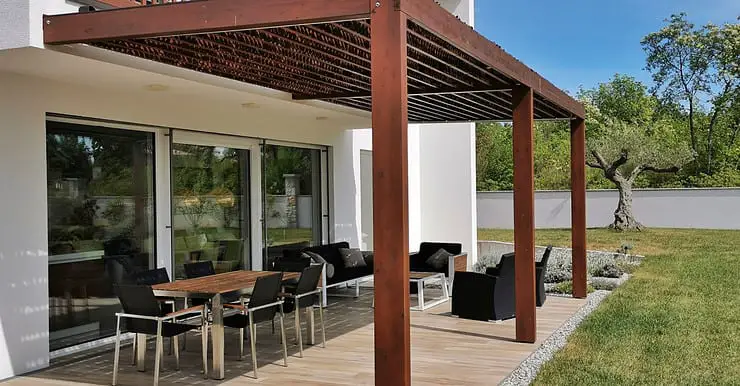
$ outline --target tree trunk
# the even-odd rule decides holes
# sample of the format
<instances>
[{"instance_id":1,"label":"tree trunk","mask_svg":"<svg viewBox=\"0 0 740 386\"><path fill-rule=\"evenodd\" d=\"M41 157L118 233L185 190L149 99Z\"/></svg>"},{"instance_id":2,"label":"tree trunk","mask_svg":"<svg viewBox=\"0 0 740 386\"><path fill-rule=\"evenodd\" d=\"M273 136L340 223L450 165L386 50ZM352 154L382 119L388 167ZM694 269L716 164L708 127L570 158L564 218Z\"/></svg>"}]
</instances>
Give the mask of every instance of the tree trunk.
<instances>
[{"instance_id":1,"label":"tree trunk","mask_svg":"<svg viewBox=\"0 0 740 386\"><path fill-rule=\"evenodd\" d=\"M639 231L643 229L643 225L636 220L633 214L632 205L632 183L629 181L614 181L619 191L619 200L617 208L614 213L614 221L608 228L620 231L635 230Z\"/></svg>"}]
</instances>

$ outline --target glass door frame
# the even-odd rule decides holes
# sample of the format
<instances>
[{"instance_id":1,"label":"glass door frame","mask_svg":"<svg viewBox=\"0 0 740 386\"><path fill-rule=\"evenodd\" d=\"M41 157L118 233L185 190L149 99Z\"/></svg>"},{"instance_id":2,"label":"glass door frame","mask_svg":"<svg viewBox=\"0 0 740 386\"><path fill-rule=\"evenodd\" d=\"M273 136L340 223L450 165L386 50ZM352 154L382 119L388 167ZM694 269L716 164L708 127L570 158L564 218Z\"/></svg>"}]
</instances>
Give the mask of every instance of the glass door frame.
<instances>
[{"instance_id":1,"label":"glass door frame","mask_svg":"<svg viewBox=\"0 0 740 386\"><path fill-rule=\"evenodd\" d=\"M260 157L260 193L261 207L260 226L262 234L261 243L261 267L266 267L268 259L267 232L267 221L264 215L267 211L267 194L264 167L264 146L270 145L315 150L319 151L318 166L315 170L319 173L319 177L313 177L314 181L318 183L318 200L314 200L312 223L314 227L314 241L320 244L328 244L332 238L331 217L330 208L332 200L332 190L331 181L333 181L330 163L332 158L331 147L327 146L295 142L263 139L259 143ZM320 213L318 220L315 213Z\"/></svg>"},{"instance_id":2,"label":"glass door frame","mask_svg":"<svg viewBox=\"0 0 740 386\"><path fill-rule=\"evenodd\" d=\"M216 133L177 129L172 129L170 133L170 143L168 152L170 179L169 183L170 191L168 199L170 207L170 224L169 228L170 238L170 255L169 264L174 277L175 254L174 249L176 240L174 222L175 211L174 194L174 174L172 162L173 157L172 153L175 144L183 144L201 146L223 147L247 151L247 159L240 159L240 169L244 174L243 189L242 196L245 197L240 216L242 220L240 225L242 237L247 238L242 249L241 266L245 269L255 269L255 258L261 255L255 255L255 235L255 225L256 205L260 203L255 201L254 189L259 183L255 184L255 178L261 178L254 175L255 165L255 157L259 159L260 149L260 141L254 138Z\"/></svg>"}]
</instances>

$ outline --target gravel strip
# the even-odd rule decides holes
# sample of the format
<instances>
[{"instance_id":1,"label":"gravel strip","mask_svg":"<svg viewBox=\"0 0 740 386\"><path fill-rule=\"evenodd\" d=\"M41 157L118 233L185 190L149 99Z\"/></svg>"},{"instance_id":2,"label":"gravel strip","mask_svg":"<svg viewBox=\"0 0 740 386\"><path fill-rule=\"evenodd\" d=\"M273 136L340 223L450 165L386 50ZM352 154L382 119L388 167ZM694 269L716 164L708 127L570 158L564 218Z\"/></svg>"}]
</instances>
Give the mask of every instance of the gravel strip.
<instances>
[{"instance_id":1,"label":"gravel strip","mask_svg":"<svg viewBox=\"0 0 740 386\"><path fill-rule=\"evenodd\" d=\"M568 337L576 328L612 291L607 291L599 290L588 295L586 304L582 307L570 318L566 321L549 337L505 379L499 385L529 385L535 378L543 364L551 359L555 353L565 346Z\"/></svg>"}]
</instances>

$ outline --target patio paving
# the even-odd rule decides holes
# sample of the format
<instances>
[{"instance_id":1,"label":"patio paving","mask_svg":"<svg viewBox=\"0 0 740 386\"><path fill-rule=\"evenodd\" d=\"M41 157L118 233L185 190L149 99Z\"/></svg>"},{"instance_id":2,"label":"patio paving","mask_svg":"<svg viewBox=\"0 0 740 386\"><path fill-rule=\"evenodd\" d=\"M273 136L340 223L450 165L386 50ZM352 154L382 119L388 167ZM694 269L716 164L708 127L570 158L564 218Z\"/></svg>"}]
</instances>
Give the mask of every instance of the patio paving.
<instances>
[{"instance_id":1,"label":"patio paving","mask_svg":"<svg viewBox=\"0 0 740 386\"><path fill-rule=\"evenodd\" d=\"M299 358L293 330L293 313L286 317L289 356L287 368L282 366L282 351L276 335L272 335L269 323L259 326L257 335L258 379L253 378L249 344L245 348L248 357L238 362L238 335L235 330L227 329L225 380L203 379L201 372L200 337L195 333L189 334L187 349L181 356L181 371L174 371L174 356L165 356L164 369L160 374L160 384L213 385L247 385L251 384L280 385L290 384L321 385L374 384L372 291L364 288L360 299L332 297L326 313L327 348L320 348L320 331L317 318L317 346L304 346L304 358ZM515 329L514 320L499 322L482 322L459 319L449 315L450 301L422 312L411 312L412 362L412 383L416 385L496 385L584 304L586 300L549 296L544 307L538 308L537 317L538 340L536 344L514 343ZM7 386L46 385L109 385L111 381L113 356L112 346L93 352L53 360L51 368L7 381ZM137 385L150 384L153 380L154 351L152 342L147 353L147 372L139 373L131 364L131 345L122 346L119 385ZM437 295L432 291L426 291L429 298Z\"/></svg>"}]
</instances>

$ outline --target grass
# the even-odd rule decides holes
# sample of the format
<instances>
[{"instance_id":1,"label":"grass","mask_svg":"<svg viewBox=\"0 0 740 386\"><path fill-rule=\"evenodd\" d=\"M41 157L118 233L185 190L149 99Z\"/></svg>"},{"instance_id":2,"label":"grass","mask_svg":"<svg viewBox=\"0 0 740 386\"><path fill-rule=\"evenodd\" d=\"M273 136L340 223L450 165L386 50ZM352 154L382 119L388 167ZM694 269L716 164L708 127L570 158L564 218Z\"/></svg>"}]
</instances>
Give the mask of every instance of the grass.
<instances>
[{"instance_id":1,"label":"grass","mask_svg":"<svg viewBox=\"0 0 740 386\"><path fill-rule=\"evenodd\" d=\"M647 256L630 280L612 293L596 311L590 315L569 339L567 346L543 367L534 384L541 385L685 384L740 385L740 264L740 231L652 229L639 233L618 233L595 229L589 231L589 249L615 250L627 239L635 246L633 252ZM567 230L537 230L538 243L549 243L568 246L570 236ZM481 230L481 239L511 240L511 231Z\"/></svg>"}]
</instances>

